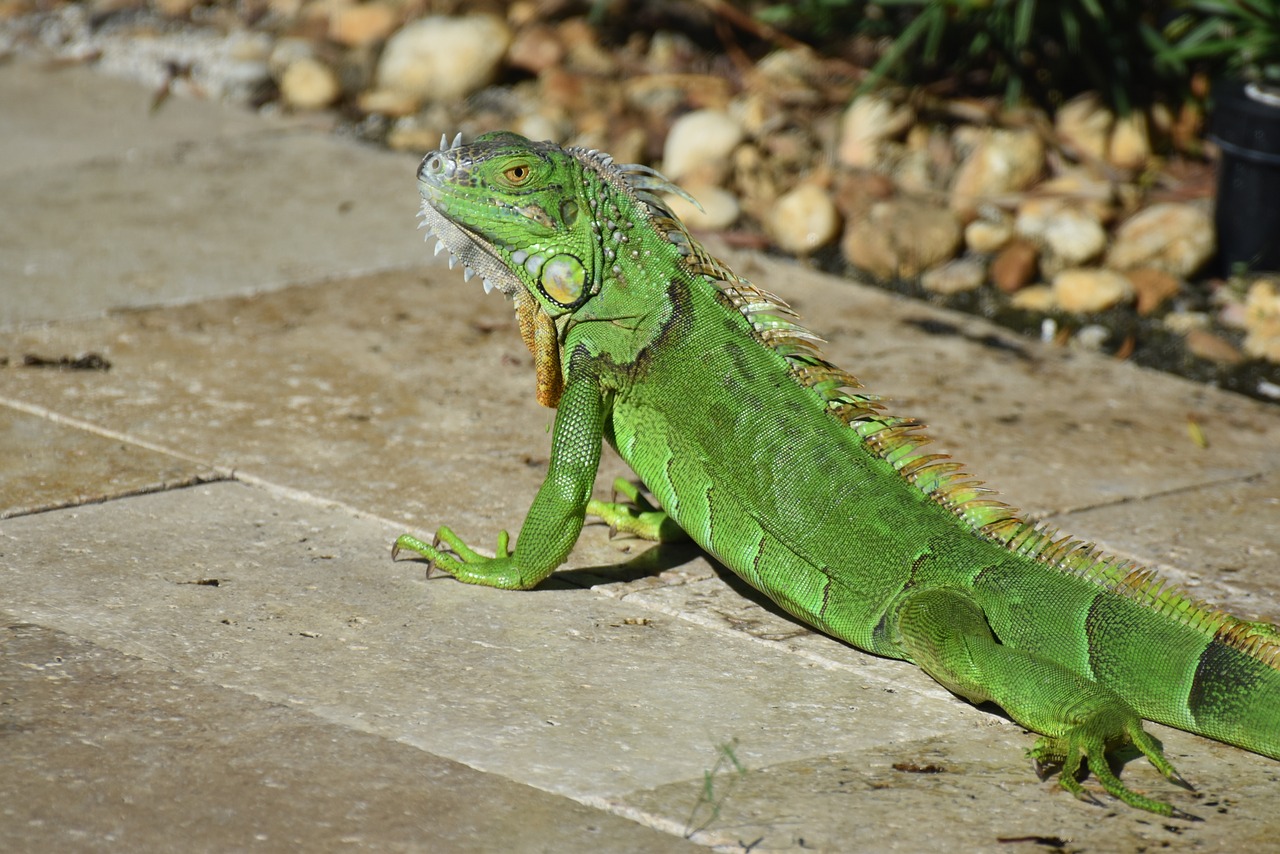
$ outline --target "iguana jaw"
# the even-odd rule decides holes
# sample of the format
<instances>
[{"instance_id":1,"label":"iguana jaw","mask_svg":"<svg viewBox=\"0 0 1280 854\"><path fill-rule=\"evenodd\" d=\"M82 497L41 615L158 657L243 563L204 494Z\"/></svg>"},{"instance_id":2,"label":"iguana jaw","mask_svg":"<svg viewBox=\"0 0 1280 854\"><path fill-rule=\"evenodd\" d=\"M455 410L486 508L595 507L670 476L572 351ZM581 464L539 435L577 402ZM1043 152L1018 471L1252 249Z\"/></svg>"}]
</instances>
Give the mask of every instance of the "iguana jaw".
<instances>
[{"instance_id":1,"label":"iguana jaw","mask_svg":"<svg viewBox=\"0 0 1280 854\"><path fill-rule=\"evenodd\" d=\"M427 229L429 238L433 236L437 238L435 253L448 249L450 270L460 261L464 268L464 280L469 280L475 275L481 275L486 293L496 288L511 298L523 288L523 283L498 255L496 249L487 240L456 222L436 205L443 205L447 195L447 184L458 168L457 151L461 145L461 134L458 134L450 145L443 135L440 149L425 156L418 170L419 189L423 199L420 217L423 221L419 227Z\"/></svg>"}]
</instances>

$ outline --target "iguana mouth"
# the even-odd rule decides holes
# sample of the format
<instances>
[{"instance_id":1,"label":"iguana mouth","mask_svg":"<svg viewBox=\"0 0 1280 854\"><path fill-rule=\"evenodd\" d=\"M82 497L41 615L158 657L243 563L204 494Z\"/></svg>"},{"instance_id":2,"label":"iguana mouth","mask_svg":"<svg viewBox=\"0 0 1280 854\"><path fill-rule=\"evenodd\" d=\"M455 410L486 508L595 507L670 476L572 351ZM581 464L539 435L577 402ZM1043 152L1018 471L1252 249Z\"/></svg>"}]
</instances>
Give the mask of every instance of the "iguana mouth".
<instances>
[{"instance_id":1,"label":"iguana mouth","mask_svg":"<svg viewBox=\"0 0 1280 854\"><path fill-rule=\"evenodd\" d=\"M449 266L451 270L459 263L463 264L464 282L476 275L481 276L486 294L496 288L508 296L514 296L522 286L521 281L498 256L491 242L453 219L446 210L457 198L451 191L451 187L467 169L470 163L461 144L462 136L459 132L451 142L442 134L440 149L425 156L417 171L419 187L423 200L419 216L423 221L419 227L427 229L426 240L434 236L437 240L434 251L436 255L446 248L449 252Z\"/></svg>"}]
</instances>

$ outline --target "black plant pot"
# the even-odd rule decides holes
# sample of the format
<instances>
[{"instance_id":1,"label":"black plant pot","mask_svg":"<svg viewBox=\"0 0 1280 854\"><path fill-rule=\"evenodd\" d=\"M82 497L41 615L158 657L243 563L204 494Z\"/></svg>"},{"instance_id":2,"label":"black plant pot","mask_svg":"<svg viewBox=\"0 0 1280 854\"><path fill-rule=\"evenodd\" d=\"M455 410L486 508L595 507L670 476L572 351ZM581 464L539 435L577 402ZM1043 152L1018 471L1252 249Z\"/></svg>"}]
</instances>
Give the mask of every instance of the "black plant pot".
<instances>
[{"instance_id":1,"label":"black plant pot","mask_svg":"<svg viewBox=\"0 0 1280 854\"><path fill-rule=\"evenodd\" d=\"M1219 83L1214 90L1214 106L1210 137L1221 149L1215 217L1218 251L1218 273L1227 276L1240 269L1280 271L1280 88L1259 86L1232 80Z\"/></svg>"}]
</instances>

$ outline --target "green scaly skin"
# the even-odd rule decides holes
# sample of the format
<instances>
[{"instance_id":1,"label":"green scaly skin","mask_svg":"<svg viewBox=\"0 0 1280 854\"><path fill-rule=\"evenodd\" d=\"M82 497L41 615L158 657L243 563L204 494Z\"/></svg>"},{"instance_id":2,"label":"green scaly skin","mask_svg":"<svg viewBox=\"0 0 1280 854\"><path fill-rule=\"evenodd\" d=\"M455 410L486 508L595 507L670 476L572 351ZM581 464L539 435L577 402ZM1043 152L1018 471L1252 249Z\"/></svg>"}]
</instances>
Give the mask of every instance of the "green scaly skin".
<instances>
[{"instance_id":1,"label":"green scaly skin","mask_svg":"<svg viewBox=\"0 0 1280 854\"><path fill-rule=\"evenodd\" d=\"M393 550L412 549L460 581L503 588L532 589L567 558L589 512L617 529L656 540L687 536L798 619L869 652L915 662L945 687L974 703L992 701L1040 737L1030 752L1037 765L1059 765L1061 785L1079 797L1094 800L1079 783L1083 759L1107 792L1132 806L1164 815L1191 816L1128 788L1109 770L1106 754L1136 746L1170 781L1185 785L1141 722L1147 718L1280 759L1280 629L1238 620L1170 587L1148 570L1031 525L943 456L925 453L918 422L889 415L850 375L828 363L783 302L733 274L695 242L657 194L682 192L646 167L616 164L601 154L494 132L463 146L458 138L425 158L418 172L425 223L466 270L514 299L523 337L535 358L538 400L557 409L549 467L512 552L503 531L494 557L481 556L444 527L429 544L405 534ZM590 501L603 440L612 444L664 509L644 505L633 487L628 505Z\"/></svg>"}]
</instances>

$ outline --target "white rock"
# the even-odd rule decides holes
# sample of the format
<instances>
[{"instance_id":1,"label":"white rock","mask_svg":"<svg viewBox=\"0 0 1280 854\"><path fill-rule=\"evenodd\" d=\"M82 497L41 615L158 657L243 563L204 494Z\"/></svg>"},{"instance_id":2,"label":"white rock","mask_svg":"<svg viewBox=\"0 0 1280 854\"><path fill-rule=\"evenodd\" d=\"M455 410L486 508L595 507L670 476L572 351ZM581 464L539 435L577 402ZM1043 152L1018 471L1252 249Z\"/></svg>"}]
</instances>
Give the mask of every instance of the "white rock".
<instances>
[{"instance_id":1,"label":"white rock","mask_svg":"<svg viewBox=\"0 0 1280 854\"><path fill-rule=\"evenodd\" d=\"M1061 271L1053 278L1052 288L1055 301L1065 311L1080 313L1099 312L1134 298L1134 288L1127 277L1112 270L1096 268L1072 268Z\"/></svg>"},{"instance_id":2,"label":"white rock","mask_svg":"<svg viewBox=\"0 0 1280 854\"><path fill-rule=\"evenodd\" d=\"M1117 230L1107 258L1107 266L1122 270L1142 266L1152 266L1183 278L1191 277L1208 259L1215 250L1214 228L1209 215L1199 207L1184 203L1161 203L1142 210L1121 224Z\"/></svg>"},{"instance_id":3,"label":"white rock","mask_svg":"<svg viewBox=\"0 0 1280 854\"><path fill-rule=\"evenodd\" d=\"M712 183L716 183L726 174L730 164L730 156L743 137L743 131L738 122L726 112L704 108L684 114L674 122L664 144L663 172L670 180L677 180L695 173Z\"/></svg>"},{"instance_id":4,"label":"white rock","mask_svg":"<svg viewBox=\"0 0 1280 854\"><path fill-rule=\"evenodd\" d=\"M341 94L341 85L334 71L320 61L314 58L304 57L289 64L280 78L279 86L282 99L290 106L296 109L307 110L323 109L334 103Z\"/></svg>"},{"instance_id":5,"label":"white rock","mask_svg":"<svg viewBox=\"0 0 1280 854\"><path fill-rule=\"evenodd\" d=\"M921 277L921 285L928 291L946 295L975 290L980 287L986 278L986 272L983 264L975 260L962 258L950 261L939 267L926 271Z\"/></svg>"},{"instance_id":6,"label":"white rock","mask_svg":"<svg viewBox=\"0 0 1280 854\"><path fill-rule=\"evenodd\" d=\"M831 242L837 235L840 224L840 215L829 194L821 187L813 183L802 183L778 198L769 210L765 224L768 232L781 250L798 255L805 255Z\"/></svg>"},{"instance_id":7,"label":"white rock","mask_svg":"<svg viewBox=\"0 0 1280 854\"><path fill-rule=\"evenodd\" d=\"M1044 166L1044 148L1040 137L1033 131L996 130L984 135L981 140L965 159L957 171L952 188L951 206L953 210L964 211L971 210L985 199L1024 189L1038 177Z\"/></svg>"},{"instance_id":8,"label":"white rock","mask_svg":"<svg viewBox=\"0 0 1280 854\"><path fill-rule=\"evenodd\" d=\"M1050 286L1042 284L1036 284L1027 286L1015 292L1010 298L1011 306L1020 310L1036 312L1050 312L1058 307L1053 290Z\"/></svg>"},{"instance_id":9,"label":"white rock","mask_svg":"<svg viewBox=\"0 0 1280 854\"><path fill-rule=\"evenodd\" d=\"M1013 235L1013 228L1009 222L1003 220L997 221L982 219L975 219L965 227L964 236L966 246L973 251L988 254L996 252L1008 243Z\"/></svg>"},{"instance_id":10,"label":"white rock","mask_svg":"<svg viewBox=\"0 0 1280 854\"><path fill-rule=\"evenodd\" d=\"M1101 351L1111 334L1110 330L1104 326L1096 324L1089 324L1080 328L1072 338L1070 344L1073 348L1096 352Z\"/></svg>"},{"instance_id":11,"label":"white rock","mask_svg":"<svg viewBox=\"0 0 1280 854\"><path fill-rule=\"evenodd\" d=\"M1056 262L1064 267L1079 266L1098 257L1106 246L1107 236L1101 225L1084 211L1068 207L1063 209L1046 224L1042 234L1046 245Z\"/></svg>"},{"instance_id":12,"label":"white rock","mask_svg":"<svg viewBox=\"0 0 1280 854\"><path fill-rule=\"evenodd\" d=\"M297 60L304 59L310 59L315 57L315 49L311 40L295 37L283 37L275 42L269 54L267 62L270 73L278 81L283 75L286 69Z\"/></svg>"},{"instance_id":13,"label":"white rock","mask_svg":"<svg viewBox=\"0 0 1280 854\"><path fill-rule=\"evenodd\" d=\"M701 205L701 210L683 198L675 195L666 196L665 200L676 215L690 228L700 230L721 230L729 227L737 220L741 209L737 197L729 191L714 185L704 184L691 184L683 188Z\"/></svg>"},{"instance_id":14,"label":"white rock","mask_svg":"<svg viewBox=\"0 0 1280 854\"><path fill-rule=\"evenodd\" d=\"M1067 147L1086 159L1100 160L1106 157L1110 132L1115 119L1114 114L1104 105L1096 93L1088 92L1074 98L1059 107L1055 119L1055 128L1059 137Z\"/></svg>"},{"instance_id":15,"label":"white rock","mask_svg":"<svg viewBox=\"0 0 1280 854\"><path fill-rule=\"evenodd\" d=\"M871 168L879 163L883 141L899 136L915 121L915 114L909 105L898 106L887 99L874 94L860 96L851 103L842 117L838 158L842 164L856 168Z\"/></svg>"},{"instance_id":16,"label":"white rock","mask_svg":"<svg viewBox=\"0 0 1280 854\"><path fill-rule=\"evenodd\" d=\"M409 93L425 101L446 101L460 99L487 84L495 74L511 39L511 32L500 19L487 15L472 15L462 17L432 16L407 24L388 40L377 67L377 87Z\"/></svg>"}]
</instances>

